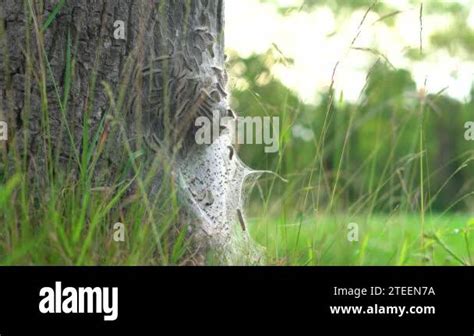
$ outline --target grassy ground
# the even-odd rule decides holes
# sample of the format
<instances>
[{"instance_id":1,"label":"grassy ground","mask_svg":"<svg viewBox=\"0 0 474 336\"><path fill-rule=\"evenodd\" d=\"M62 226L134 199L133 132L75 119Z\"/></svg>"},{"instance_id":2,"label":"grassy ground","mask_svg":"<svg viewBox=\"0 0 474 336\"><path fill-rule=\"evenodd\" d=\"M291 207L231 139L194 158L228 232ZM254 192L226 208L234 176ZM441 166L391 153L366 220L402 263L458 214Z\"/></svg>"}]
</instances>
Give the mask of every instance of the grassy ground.
<instances>
[{"instance_id":1,"label":"grassy ground","mask_svg":"<svg viewBox=\"0 0 474 336\"><path fill-rule=\"evenodd\" d=\"M172 192L167 196L160 193L145 203L146 197L139 192L132 198L123 196L129 182L115 183L116 187L110 190L94 190L66 180L55 181L36 198L36 186L20 175L15 175L0 187L0 265L179 265L186 260L187 245L182 234L173 234L176 212L176 196ZM420 214L416 212L387 215L374 213L353 215L341 212L331 215L320 214L316 212L295 217L291 211L282 208L276 213L289 213L278 217L264 210L258 218L249 222L251 235L267 250L267 264L272 265L472 265L474 260L474 218L467 214L425 214L422 229ZM115 225L118 221L125 224L125 238L123 242L114 241Z\"/></svg>"},{"instance_id":2,"label":"grassy ground","mask_svg":"<svg viewBox=\"0 0 474 336\"><path fill-rule=\"evenodd\" d=\"M178 209L176 202L176 194L168 188L165 180L160 191L151 196L139 189L134 193L127 196L126 192L132 182L145 184L142 178L136 177L110 182L110 188L91 188L89 183L82 183L65 178L57 177L39 191L40 186L31 182L26 175L17 174L0 184L0 265L160 265L179 264L187 248L183 234L185 230L178 231L175 225ZM117 224L123 224L123 231L119 231Z\"/></svg>"},{"instance_id":3,"label":"grassy ground","mask_svg":"<svg viewBox=\"0 0 474 336\"><path fill-rule=\"evenodd\" d=\"M335 216L320 216L308 217L296 222L287 222L283 220L270 221L266 220L252 222L251 231L258 241L267 248L268 264L285 265L462 265L472 264L474 241L474 218L464 215L446 215L442 217L434 215L426 217L424 239L421 243L418 215L381 215L350 217L342 213ZM359 227L358 241L350 241L348 237L355 238L354 223Z\"/></svg>"}]
</instances>

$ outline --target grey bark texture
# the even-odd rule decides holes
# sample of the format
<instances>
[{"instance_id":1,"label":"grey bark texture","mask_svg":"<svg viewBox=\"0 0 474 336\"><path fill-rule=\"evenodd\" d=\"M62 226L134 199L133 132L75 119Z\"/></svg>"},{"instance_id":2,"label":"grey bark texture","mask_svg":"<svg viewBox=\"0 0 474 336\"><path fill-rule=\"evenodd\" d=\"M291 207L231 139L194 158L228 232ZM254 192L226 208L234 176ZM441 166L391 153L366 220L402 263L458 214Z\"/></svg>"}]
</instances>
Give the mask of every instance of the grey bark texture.
<instances>
[{"instance_id":1,"label":"grey bark texture","mask_svg":"<svg viewBox=\"0 0 474 336\"><path fill-rule=\"evenodd\" d=\"M134 152L147 147L147 156L155 155L151 149L165 152L175 177L183 207L182 221L189 225L189 235L196 250L196 263L204 263L205 256L210 252L222 263L231 264L261 263L261 251L250 238L244 222L244 186L259 174L243 165L236 155L229 155L231 134L224 130L212 145L197 145L194 140L194 120L201 115L211 117L216 110L221 117L232 115L227 102L224 44L224 0L109 0L84 0L66 1L50 25L44 28L45 22L59 1L0 0L0 120L6 120L10 126L8 146L27 156L27 170L37 180L60 167L48 167L47 152L50 147L59 160L59 166L79 170L75 164L84 150L85 138L99 134L104 151L96 167L96 181L107 181L117 174L126 155L120 143L120 126L124 129ZM114 39L117 19L126 23L125 39ZM11 148L3 148L3 155L8 157ZM68 70L73 80L68 84ZM161 180L157 177L157 190Z\"/></svg>"}]
</instances>

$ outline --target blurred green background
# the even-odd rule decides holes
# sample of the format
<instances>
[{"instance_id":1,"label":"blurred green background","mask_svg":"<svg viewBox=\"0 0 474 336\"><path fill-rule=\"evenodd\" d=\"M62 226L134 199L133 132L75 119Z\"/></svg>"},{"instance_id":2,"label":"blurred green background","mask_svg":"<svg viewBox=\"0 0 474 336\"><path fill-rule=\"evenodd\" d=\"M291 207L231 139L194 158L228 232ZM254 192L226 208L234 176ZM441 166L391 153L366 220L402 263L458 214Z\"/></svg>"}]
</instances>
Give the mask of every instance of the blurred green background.
<instances>
[{"instance_id":1,"label":"blurred green background","mask_svg":"<svg viewBox=\"0 0 474 336\"><path fill-rule=\"evenodd\" d=\"M285 183L270 175L264 177L253 190L249 203L254 235L267 248L273 263L284 264L472 264L471 254L474 202L474 143L465 139L465 122L474 121L474 57L472 53L474 38L474 7L471 1L308 1L264 1L248 0L227 3L227 42L233 107L241 115L280 116L280 153L266 154L259 145L242 145L239 150L243 160L253 168L275 171L289 181ZM351 224L357 224L357 241L347 238L353 233Z\"/></svg>"}]
</instances>

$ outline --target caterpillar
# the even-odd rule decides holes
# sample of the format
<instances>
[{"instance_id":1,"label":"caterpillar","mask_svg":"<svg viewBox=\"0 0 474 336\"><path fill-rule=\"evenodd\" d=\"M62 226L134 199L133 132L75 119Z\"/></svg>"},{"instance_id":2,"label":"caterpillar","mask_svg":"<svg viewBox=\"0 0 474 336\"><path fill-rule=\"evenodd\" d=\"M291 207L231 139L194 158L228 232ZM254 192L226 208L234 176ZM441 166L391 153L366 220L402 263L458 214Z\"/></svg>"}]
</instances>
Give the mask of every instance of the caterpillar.
<instances>
[{"instance_id":1,"label":"caterpillar","mask_svg":"<svg viewBox=\"0 0 474 336\"><path fill-rule=\"evenodd\" d=\"M240 209L237 209L238 218L242 229L245 233L246 230L246 227L244 219L242 213Z\"/></svg>"}]
</instances>

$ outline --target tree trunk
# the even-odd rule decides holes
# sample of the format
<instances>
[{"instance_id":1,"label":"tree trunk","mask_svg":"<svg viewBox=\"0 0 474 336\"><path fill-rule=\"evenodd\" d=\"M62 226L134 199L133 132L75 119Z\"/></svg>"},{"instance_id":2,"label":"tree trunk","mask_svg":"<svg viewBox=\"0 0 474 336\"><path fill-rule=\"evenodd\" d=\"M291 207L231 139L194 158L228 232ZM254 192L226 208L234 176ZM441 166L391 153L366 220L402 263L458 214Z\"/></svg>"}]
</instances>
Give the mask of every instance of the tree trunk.
<instances>
[{"instance_id":1,"label":"tree trunk","mask_svg":"<svg viewBox=\"0 0 474 336\"><path fill-rule=\"evenodd\" d=\"M95 170L94 181L98 184L119 174L127 154L124 149L122 131L125 135L130 151L143 153L140 159L145 165L155 154L151 149L165 153L176 181L183 210L181 218L190 228L189 234L201 264L210 251L221 263L232 264L259 263L262 253L249 237L243 213L243 187L250 175L257 176L233 154L230 132L224 129L213 145L197 145L194 139L196 118L200 116L212 117L215 111L222 117L231 115L227 101L223 27L223 0L184 0L180 1L150 0L143 1L115 0L37 1L0 0L0 120L6 120L9 126L9 140L2 153L11 167L17 156L23 157L29 175L45 184L63 169L75 171L79 174L84 170L82 163ZM83 160L92 148L100 153L97 160ZM125 39L120 37L121 20L124 24ZM159 189L161 178L157 175L155 192Z\"/></svg>"}]
</instances>

